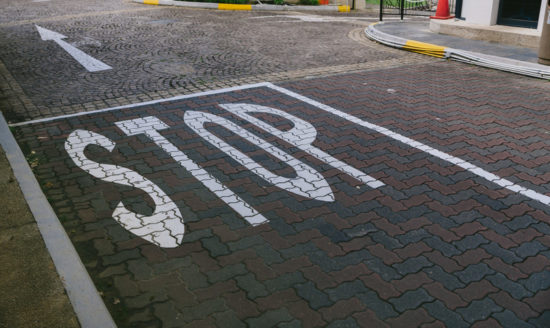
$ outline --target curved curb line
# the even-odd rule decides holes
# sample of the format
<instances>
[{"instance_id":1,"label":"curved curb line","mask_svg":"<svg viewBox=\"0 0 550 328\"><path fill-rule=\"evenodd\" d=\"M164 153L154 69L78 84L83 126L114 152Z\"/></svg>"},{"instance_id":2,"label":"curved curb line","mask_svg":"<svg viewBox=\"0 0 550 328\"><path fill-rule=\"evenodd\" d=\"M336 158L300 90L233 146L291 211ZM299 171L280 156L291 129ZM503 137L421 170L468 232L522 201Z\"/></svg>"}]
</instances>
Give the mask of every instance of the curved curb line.
<instances>
[{"instance_id":1,"label":"curved curb line","mask_svg":"<svg viewBox=\"0 0 550 328\"><path fill-rule=\"evenodd\" d=\"M346 12L350 12L350 6L343 5L337 6L333 5L313 6L304 6L296 5L298 6L276 5L262 4L258 5L240 4L214 3L165 0L131 0L136 3L152 5L175 6L197 8L225 10L242 11L323 11Z\"/></svg>"},{"instance_id":2,"label":"curved curb line","mask_svg":"<svg viewBox=\"0 0 550 328\"><path fill-rule=\"evenodd\" d=\"M484 54L446 47L412 40L408 40L400 37L394 36L376 29L376 25L384 23L382 22L370 24L365 30L366 36L370 39L385 45L396 48L440 58L446 58L465 63L533 77L550 80L550 68L544 65Z\"/></svg>"},{"instance_id":3,"label":"curved curb line","mask_svg":"<svg viewBox=\"0 0 550 328\"><path fill-rule=\"evenodd\" d=\"M2 114L0 112L0 143L3 148L26 201L35 219L46 246L67 293L76 315L82 328L92 328L96 327L109 328L117 327L112 318L79 257L66 232L44 195L20 148L14 138Z\"/></svg>"}]
</instances>

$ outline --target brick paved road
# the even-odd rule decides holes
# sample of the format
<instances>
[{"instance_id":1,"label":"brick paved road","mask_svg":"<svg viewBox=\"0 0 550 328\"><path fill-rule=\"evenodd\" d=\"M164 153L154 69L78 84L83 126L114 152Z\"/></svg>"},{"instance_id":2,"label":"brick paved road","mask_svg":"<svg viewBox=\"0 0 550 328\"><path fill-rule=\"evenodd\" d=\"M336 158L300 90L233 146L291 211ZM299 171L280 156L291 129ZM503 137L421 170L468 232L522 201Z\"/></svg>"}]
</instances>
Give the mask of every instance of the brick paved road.
<instances>
[{"instance_id":1,"label":"brick paved road","mask_svg":"<svg viewBox=\"0 0 550 328\"><path fill-rule=\"evenodd\" d=\"M54 1L32 10L16 6L0 16L2 73L3 109L14 122L97 109L238 84L267 81L461 159L533 192L525 196L501 187L461 167L400 142L394 138L352 122L281 91L266 86L207 95L20 126L13 129L45 193L62 222L114 318L121 327L284 327L463 326L546 327L550 325L550 207L527 196L550 194L550 86L538 80L402 53L364 41L357 28L363 23L330 23L331 30L321 35L315 22L279 23L267 14L231 13L136 6L128 3L111 2L95 14L94 1L58 10ZM41 45L32 23L69 35L69 41L115 68L101 73L87 73L53 44ZM273 112L244 117L223 104L259 105L281 110L286 119ZM161 120L142 134L130 135L145 122L131 125L129 119ZM169 27L175 34L155 38L155 32ZM172 222L159 226L157 220L168 212ZM354 178L345 164L361 172Z\"/></svg>"},{"instance_id":2,"label":"brick paved road","mask_svg":"<svg viewBox=\"0 0 550 328\"><path fill-rule=\"evenodd\" d=\"M103 1L92 1L88 4L55 1L36 5L34 11L22 5L25 15L9 9L1 20L0 56L6 68L25 92L28 103L11 109L8 119L14 122L44 116L50 116L135 102L166 96L166 92L178 94L247 83L247 78L263 75L271 81L286 79L282 72L296 72L293 77L303 77L323 73L323 68L353 64L358 65L406 57L404 53L370 43L368 47L349 38L348 34L353 27L365 26L366 22L306 22L267 12L225 12L139 5L131 3L120 3L105 5ZM52 41L41 41L35 24L67 36L65 41L114 68L100 72L88 72ZM10 14L26 19L10 20ZM103 10L92 12L94 4Z\"/></svg>"},{"instance_id":3,"label":"brick paved road","mask_svg":"<svg viewBox=\"0 0 550 328\"><path fill-rule=\"evenodd\" d=\"M547 326L550 318L549 294L550 290L550 207L502 188L463 169L274 90L263 87L89 115L20 127L17 131L21 144L35 151L37 175L115 318L123 326L270 326L421 326ZM550 140L547 86L531 79L454 64L436 63L420 67L394 69L337 76L281 84L286 88L459 157L511 181L543 194L548 192ZM129 209L150 216L153 204L142 190L98 180L76 166L66 153L68 135L79 128L104 135L116 144L112 152L97 146L88 146L85 156L93 161L126 167L153 181L173 200L183 215L186 231L180 247L162 248L128 232L111 217L121 199ZM202 138L182 119L188 111L218 115L273 143L323 175L332 190L334 201L316 200L312 193L301 195L269 182ZM386 185L373 189L285 141L220 108L219 104L246 103L281 109L312 124L318 133L312 145L382 182ZM170 126L160 134L268 219L268 223L252 226L200 182L146 135L128 137L113 123L153 115ZM280 177L293 178L299 173L286 164L217 123L206 123L206 129ZM276 115L264 114L256 116L285 132L296 126Z\"/></svg>"}]
</instances>

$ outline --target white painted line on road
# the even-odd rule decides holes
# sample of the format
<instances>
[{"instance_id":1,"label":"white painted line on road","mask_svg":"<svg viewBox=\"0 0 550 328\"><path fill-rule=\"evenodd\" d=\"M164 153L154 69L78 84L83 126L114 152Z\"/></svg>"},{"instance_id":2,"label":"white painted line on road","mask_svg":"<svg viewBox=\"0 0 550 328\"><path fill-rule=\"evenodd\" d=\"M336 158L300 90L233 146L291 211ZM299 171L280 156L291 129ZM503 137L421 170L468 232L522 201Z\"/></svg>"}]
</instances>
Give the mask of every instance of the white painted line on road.
<instances>
[{"instance_id":1,"label":"white painted line on road","mask_svg":"<svg viewBox=\"0 0 550 328\"><path fill-rule=\"evenodd\" d=\"M132 108L166 102L174 101L198 97L212 95L229 92L261 87L266 87L270 84L266 82L251 84L239 86L207 91L184 95L176 96L168 98L159 99L143 102L125 105L90 111L45 118L33 120L17 123L9 124L10 127L22 126L31 124L48 122L63 119L88 115L112 111L116 110Z\"/></svg>"},{"instance_id":2,"label":"white painted line on road","mask_svg":"<svg viewBox=\"0 0 550 328\"><path fill-rule=\"evenodd\" d=\"M400 142L430 154L431 155L461 167L466 170L476 175L515 193L518 193L522 195L546 205L550 206L550 196L545 195L513 183L466 161L409 138L385 128L368 122L319 102L270 83L267 86L272 89L287 95L316 107L334 115L338 116L351 122L375 131Z\"/></svg>"},{"instance_id":3,"label":"white painted line on road","mask_svg":"<svg viewBox=\"0 0 550 328\"><path fill-rule=\"evenodd\" d=\"M42 40L47 41L51 40L55 42L60 46L66 51L85 68L90 72L94 72L112 69L110 66L90 56L77 48L66 42L62 40L67 37L61 34L44 28L37 25L35 25L40 35Z\"/></svg>"},{"instance_id":4,"label":"white painted line on road","mask_svg":"<svg viewBox=\"0 0 550 328\"><path fill-rule=\"evenodd\" d=\"M112 318L79 257L65 230L45 197L38 183L23 154L13 136L2 114L0 112L0 142L23 194L32 213L59 275L76 314L82 327L87 328L102 327L107 328L116 327Z\"/></svg>"},{"instance_id":5,"label":"white painted line on road","mask_svg":"<svg viewBox=\"0 0 550 328\"><path fill-rule=\"evenodd\" d=\"M132 108L164 102L173 101L223 93L261 87L267 87L307 103L332 114L336 115L349 121L378 132L391 138L428 153L438 158L459 166L472 173L515 193L521 194L531 199L538 201L545 205L550 206L550 196L545 195L513 183L506 179L497 176L477 166L452 155L442 152L430 146L421 143L382 127L368 122L346 113L286 89L275 85L269 82L264 82L260 83L227 88L168 98L114 107L98 110L65 115L54 117L34 120L8 125L13 127L58 120L68 118L123 109Z\"/></svg>"},{"instance_id":6,"label":"white painted line on road","mask_svg":"<svg viewBox=\"0 0 550 328\"><path fill-rule=\"evenodd\" d=\"M186 155L167 139L158 132L164 129L168 129L168 125L154 117L148 116L148 117L116 122L117 127L121 129L126 134L130 136L144 134L152 140L153 142L167 153L176 161L219 198L238 213L253 226L265 223L269 221L265 217L213 176Z\"/></svg>"}]
</instances>

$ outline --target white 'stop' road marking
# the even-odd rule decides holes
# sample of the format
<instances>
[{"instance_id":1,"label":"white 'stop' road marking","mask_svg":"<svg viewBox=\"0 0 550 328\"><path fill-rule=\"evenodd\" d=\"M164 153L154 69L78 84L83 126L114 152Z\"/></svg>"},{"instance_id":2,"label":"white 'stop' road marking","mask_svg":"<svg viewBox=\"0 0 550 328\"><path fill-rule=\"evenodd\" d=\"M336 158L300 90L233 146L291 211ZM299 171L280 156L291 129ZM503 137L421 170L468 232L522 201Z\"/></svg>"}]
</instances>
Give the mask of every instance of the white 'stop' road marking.
<instances>
[{"instance_id":1,"label":"white 'stop' road marking","mask_svg":"<svg viewBox=\"0 0 550 328\"><path fill-rule=\"evenodd\" d=\"M291 91L272 84L267 85L273 89L314 106L318 108L364 127L375 131L400 142L430 154L431 155L461 167L470 172L513 192L521 194L529 198L550 206L550 197L519 185L498 176L470 163L452 155L445 153L434 148L401 135L383 127L373 124L341 111Z\"/></svg>"},{"instance_id":2,"label":"white 'stop' road marking","mask_svg":"<svg viewBox=\"0 0 550 328\"><path fill-rule=\"evenodd\" d=\"M62 40L67 37L61 34L44 28L37 25L35 25L40 35L42 40L47 41L51 40L55 42L65 50L87 70L91 72L95 72L99 71L113 69L110 66L90 56L77 48L66 42Z\"/></svg>"},{"instance_id":3,"label":"white 'stop' road marking","mask_svg":"<svg viewBox=\"0 0 550 328\"><path fill-rule=\"evenodd\" d=\"M346 113L328 106L306 97L268 82L226 88L173 97L164 99L160 99L128 105L119 106L86 112L82 112L54 117L46 118L11 124L9 126L13 127L45 122L105 112L154 104L164 102L180 100L229 92L262 87L267 87L307 103L320 109L367 128L371 129L389 137L404 143L412 147L423 151L443 160L459 166L472 173L515 193L519 193L531 199L538 201L545 205L550 206L550 197L530 189L525 188L510 181L499 177L479 167L461 159L421 143L382 127L368 122Z\"/></svg>"}]
</instances>

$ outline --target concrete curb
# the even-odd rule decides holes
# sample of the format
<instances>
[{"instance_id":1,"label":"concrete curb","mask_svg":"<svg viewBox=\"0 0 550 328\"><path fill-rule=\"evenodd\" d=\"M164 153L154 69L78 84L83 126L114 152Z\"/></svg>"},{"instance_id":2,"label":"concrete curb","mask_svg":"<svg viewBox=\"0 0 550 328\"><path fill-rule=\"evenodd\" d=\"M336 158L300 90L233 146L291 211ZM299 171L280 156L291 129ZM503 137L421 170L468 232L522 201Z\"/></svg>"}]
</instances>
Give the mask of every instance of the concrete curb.
<instances>
[{"instance_id":1,"label":"concrete curb","mask_svg":"<svg viewBox=\"0 0 550 328\"><path fill-rule=\"evenodd\" d=\"M211 9L241 11L319 11L342 12L350 12L350 7L343 5L338 6L334 5L312 6L303 6L299 5L295 6L281 5L257 4L259 5L239 4L213 3L203 2L193 2L169 0L131 0L136 3L153 5L174 6Z\"/></svg>"},{"instance_id":2,"label":"concrete curb","mask_svg":"<svg viewBox=\"0 0 550 328\"><path fill-rule=\"evenodd\" d=\"M365 30L366 36L370 39L385 45L396 48L440 58L445 58L474 65L505 71L527 76L550 80L550 69L548 66L501 57L468 51L432 44L406 39L388 34L376 29L376 25L385 24L382 22L370 24Z\"/></svg>"},{"instance_id":3,"label":"concrete curb","mask_svg":"<svg viewBox=\"0 0 550 328\"><path fill-rule=\"evenodd\" d=\"M65 231L58 218L45 197L33 173L12 134L2 114L0 112L0 141L23 195L34 217L45 244L63 284L80 324L84 328L102 327L109 328L116 328L115 324L103 301Z\"/></svg>"}]
</instances>

